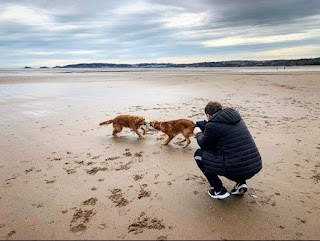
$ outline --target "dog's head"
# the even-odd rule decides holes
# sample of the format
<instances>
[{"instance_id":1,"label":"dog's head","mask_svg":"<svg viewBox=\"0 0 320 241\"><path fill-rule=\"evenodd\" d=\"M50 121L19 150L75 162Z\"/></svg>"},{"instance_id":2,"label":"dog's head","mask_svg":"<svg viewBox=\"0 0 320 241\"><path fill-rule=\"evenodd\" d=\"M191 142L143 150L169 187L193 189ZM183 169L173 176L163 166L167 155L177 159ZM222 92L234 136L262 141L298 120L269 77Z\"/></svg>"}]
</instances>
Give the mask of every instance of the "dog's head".
<instances>
[{"instance_id":1,"label":"dog's head","mask_svg":"<svg viewBox=\"0 0 320 241\"><path fill-rule=\"evenodd\" d=\"M145 118L143 117L139 117L139 116L135 118L135 121L134 121L137 126L145 125Z\"/></svg>"},{"instance_id":2,"label":"dog's head","mask_svg":"<svg viewBox=\"0 0 320 241\"><path fill-rule=\"evenodd\" d=\"M154 120L150 122L150 125L154 128L159 130L160 128L160 122L155 120Z\"/></svg>"}]
</instances>

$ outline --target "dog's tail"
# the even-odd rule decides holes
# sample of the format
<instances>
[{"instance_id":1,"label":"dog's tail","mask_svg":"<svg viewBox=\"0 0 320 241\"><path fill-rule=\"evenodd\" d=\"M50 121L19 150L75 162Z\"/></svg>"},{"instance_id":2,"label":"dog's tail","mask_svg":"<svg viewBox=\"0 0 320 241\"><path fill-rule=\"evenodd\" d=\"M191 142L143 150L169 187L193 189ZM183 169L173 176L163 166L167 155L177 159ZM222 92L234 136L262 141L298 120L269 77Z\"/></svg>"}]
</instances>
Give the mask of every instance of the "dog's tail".
<instances>
[{"instance_id":1,"label":"dog's tail","mask_svg":"<svg viewBox=\"0 0 320 241\"><path fill-rule=\"evenodd\" d=\"M113 123L113 119L111 120L105 121L100 123L99 125L101 126L102 125L107 125Z\"/></svg>"}]
</instances>

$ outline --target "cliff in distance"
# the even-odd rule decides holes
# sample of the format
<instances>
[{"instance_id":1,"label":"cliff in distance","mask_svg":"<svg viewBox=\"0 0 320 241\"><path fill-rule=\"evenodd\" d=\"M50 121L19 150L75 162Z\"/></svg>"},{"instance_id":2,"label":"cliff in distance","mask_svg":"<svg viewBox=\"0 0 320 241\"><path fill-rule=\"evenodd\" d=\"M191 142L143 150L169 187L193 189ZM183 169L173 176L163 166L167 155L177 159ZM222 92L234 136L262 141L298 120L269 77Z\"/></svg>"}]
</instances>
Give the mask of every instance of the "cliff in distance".
<instances>
[{"instance_id":1,"label":"cliff in distance","mask_svg":"<svg viewBox=\"0 0 320 241\"><path fill-rule=\"evenodd\" d=\"M320 65L320 57L318 58L299 59L287 60L267 60L263 61L245 60L231 61L209 62L205 62L186 64L161 63L151 63L129 64L124 64L102 63L84 63L74 64L62 66L57 66L53 68L169 68L192 67L252 67L256 66L260 67L265 66L293 66Z\"/></svg>"}]
</instances>

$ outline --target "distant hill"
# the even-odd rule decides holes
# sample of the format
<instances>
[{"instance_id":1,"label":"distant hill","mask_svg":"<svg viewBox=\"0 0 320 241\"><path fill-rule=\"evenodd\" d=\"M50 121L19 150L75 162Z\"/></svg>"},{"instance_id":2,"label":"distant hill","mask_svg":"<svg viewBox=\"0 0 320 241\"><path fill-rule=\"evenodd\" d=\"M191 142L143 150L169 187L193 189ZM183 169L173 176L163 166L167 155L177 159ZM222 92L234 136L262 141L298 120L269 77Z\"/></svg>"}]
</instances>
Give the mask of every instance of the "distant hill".
<instances>
[{"instance_id":1,"label":"distant hill","mask_svg":"<svg viewBox=\"0 0 320 241\"><path fill-rule=\"evenodd\" d=\"M229 61L211 62L205 62L186 64L159 63L151 63L129 64L123 64L101 63L86 63L74 64L62 66L57 66L53 68L165 68L196 67L243 67L266 66L299 66L316 65L320 65L320 57L318 58L299 59L287 60L268 60L264 61L244 60Z\"/></svg>"}]
</instances>

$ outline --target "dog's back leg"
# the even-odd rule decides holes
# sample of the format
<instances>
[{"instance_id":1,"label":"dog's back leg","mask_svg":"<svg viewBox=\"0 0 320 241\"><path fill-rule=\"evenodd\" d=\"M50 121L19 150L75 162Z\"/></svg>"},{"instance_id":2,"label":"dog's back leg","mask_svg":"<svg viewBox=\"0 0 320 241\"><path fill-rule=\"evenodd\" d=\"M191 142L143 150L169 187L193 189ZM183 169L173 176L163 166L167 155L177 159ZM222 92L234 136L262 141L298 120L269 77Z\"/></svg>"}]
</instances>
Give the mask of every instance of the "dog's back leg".
<instances>
[{"instance_id":1,"label":"dog's back leg","mask_svg":"<svg viewBox=\"0 0 320 241\"><path fill-rule=\"evenodd\" d=\"M191 141L189 137L188 135L186 138L187 143L186 141L186 144L182 147L185 148L191 143Z\"/></svg>"},{"instance_id":2,"label":"dog's back leg","mask_svg":"<svg viewBox=\"0 0 320 241\"><path fill-rule=\"evenodd\" d=\"M117 133L121 132L123 127L119 124L113 123L113 135L114 137L118 137L117 134Z\"/></svg>"},{"instance_id":3,"label":"dog's back leg","mask_svg":"<svg viewBox=\"0 0 320 241\"><path fill-rule=\"evenodd\" d=\"M193 130L187 129L188 130L183 130L182 133L185 138L184 142L185 141L187 141L184 147L183 145L183 148L186 148L191 142L190 137L188 137L192 134Z\"/></svg>"}]
</instances>

